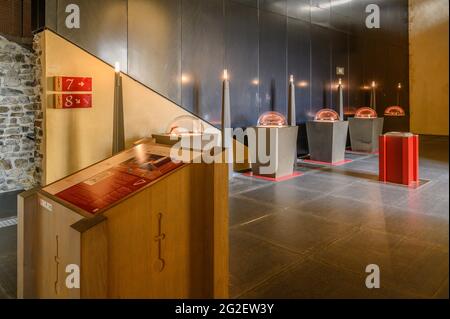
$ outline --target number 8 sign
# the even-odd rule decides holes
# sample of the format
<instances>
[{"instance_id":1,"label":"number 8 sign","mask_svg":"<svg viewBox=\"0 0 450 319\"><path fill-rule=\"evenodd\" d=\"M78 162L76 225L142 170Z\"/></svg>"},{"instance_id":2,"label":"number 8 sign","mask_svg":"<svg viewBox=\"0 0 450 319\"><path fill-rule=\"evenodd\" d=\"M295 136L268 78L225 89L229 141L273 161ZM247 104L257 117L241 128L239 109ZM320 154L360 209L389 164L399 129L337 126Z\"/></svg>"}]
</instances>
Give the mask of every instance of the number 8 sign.
<instances>
[{"instance_id":1,"label":"number 8 sign","mask_svg":"<svg viewBox=\"0 0 450 319\"><path fill-rule=\"evenodd\" d=\"M92 95L90 94L62 94L60 95L55 95L55 108L60 109L85 108L91 108L92 106Z\"/></svg>"}]
</instances>

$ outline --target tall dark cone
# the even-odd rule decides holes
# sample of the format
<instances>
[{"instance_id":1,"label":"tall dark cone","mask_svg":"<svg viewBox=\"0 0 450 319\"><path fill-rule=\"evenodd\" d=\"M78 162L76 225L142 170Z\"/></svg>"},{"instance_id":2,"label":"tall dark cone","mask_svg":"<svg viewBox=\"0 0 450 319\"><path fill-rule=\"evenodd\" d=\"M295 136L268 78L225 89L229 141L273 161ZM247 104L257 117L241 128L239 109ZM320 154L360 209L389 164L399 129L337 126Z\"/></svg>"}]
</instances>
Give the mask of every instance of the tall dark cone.
<instances>
[{"instance_id":1,"label":"tall dark cone","mask_svg":"<svg viewBox=\"0 0 450 319\"><path fill-rule=\"evenodd\" d=\"M370 107L375 110L376 110L376 89L375 82L372 82L371 91L370 103Z\"/></svg>"},{"instance_id":2,"label":"tall dark cone","mask_svg":"<svg viewBox=\"0 0 450 319\"><path fill-rule=\"evenodd\" d=\"M115 75L114 100L113 121L113 134L112 155L117 154L125 149L124 121L123 108L122 78L120 72L116 72Z\"/></svg>"},{"instance_id":3,"label":"tall dark cone","mask_svg":"<svg viewBox=\"0 0 450 319\"><path fill-rule=\"evenodd\" d=\"M288 125L293 126L297 126L296 119L296 113L295 92L294 78L291 74L289 81L288 103ZM298 154L297 151L297 147L295 147L294 154L294 168L296 167L297 163L297 158Z\"/></svg>"},{"instance_id":4,"label":"tall dark cone","mask_svg":"<svg viewBox=\"0 0 450 319\"><path fill-rule=\"evenodd\" d=\"M339 100L339 115L340 121L343 121L344 119L344 113L343 92L343 88L342 83L340 78L339 80L338 90Z\"/></svg>"},{"instance_id":5,"label":"tall dark cone","mask_svg":"<svg viewBox=\"0 0 450 319\"><path fill-rule=\"evenodd\" d=\"M288 104L288 124L291 126L296 126L296 110L295 93L295 89L293 77L292 75L289 81Z\"/></svg>"},{"instance_id":6,"label":"tall dark cone","mask_svg":"<svg viewBox=\"0 0 450 319\"><path fill-rule=\"evenodd\" d=\"M222 146L225 150L227 155L226 159L229 166L229 179L231 179L233 175L233 143L231 131L231 122L230 99L230 86L228 78L227 70L224 71L224 76L222 92L222 127Z\"/></svg>"}]
</instances>

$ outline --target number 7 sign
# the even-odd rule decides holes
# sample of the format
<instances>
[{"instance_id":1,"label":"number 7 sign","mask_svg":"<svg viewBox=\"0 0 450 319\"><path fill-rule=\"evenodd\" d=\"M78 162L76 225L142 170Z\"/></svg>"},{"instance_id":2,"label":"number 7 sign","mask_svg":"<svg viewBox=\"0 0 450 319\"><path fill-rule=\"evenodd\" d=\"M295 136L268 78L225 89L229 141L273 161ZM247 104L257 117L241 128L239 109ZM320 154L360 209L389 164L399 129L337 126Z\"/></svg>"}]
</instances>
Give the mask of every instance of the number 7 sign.
<instances>
[{"instance_id":1,"label":"number 7 sign","mask_svg":"<svg viewBox=\"0 0 450 319\"><path fill-rule=\"evenodd\" d=\"M55 76L54 79L54 85L55 91L62 92L92 92L92 77L75 77Z\"/></svg>"}]
</instances>

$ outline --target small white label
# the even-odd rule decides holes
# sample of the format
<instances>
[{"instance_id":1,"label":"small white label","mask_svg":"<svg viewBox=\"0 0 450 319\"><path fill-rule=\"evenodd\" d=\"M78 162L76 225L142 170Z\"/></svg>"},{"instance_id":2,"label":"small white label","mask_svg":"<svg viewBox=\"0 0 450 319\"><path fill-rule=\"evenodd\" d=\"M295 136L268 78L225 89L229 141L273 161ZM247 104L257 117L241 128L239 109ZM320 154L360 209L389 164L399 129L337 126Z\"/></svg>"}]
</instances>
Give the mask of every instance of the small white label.
<instances>
[{"instance_id":1,"label":"small white label","mask_svg":"<svg viewBox=\"0 0 450 319\"><path fill-rule=\"evenodd\" d=\"M343 67L337 67L336 70L336 75L345 75L345 68Z\"/></svg>"},{"instance_id":2,"label":"small white label","mask_svg":"<svg viewBox=\"0 0 450 319\"><path fill-rule=\"evenodd\" d=\"M53 211L53 208L52 204L51 204L43 199L40 199L40 206L51 212Z\"/></svg>"}]
</instances>

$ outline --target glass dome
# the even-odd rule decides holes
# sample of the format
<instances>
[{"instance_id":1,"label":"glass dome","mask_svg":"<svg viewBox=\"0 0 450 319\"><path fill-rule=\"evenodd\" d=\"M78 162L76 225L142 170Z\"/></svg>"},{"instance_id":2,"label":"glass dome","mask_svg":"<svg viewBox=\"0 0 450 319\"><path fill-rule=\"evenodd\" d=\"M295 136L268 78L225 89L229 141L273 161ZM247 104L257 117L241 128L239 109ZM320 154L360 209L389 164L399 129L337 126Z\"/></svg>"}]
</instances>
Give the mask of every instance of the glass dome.
<instances>
[{"instance_id":1,"label":"glass dome","mask_svg":"<svg viewBox=\"0 0 450 319\"><path fill-rule=\"evenodd\" d=\"M356 111L355 118L377 118L377 112L373 109L369 107L361 107Z\"/></svg>"},{"instance_id":2,"label":"glass dome","mask_svg":"<svg viewBox=\"0 0 450 319\"><path fill-rule=\"evenodd\" d=\"M384 114L386 116L397 117L401 117L405 116L405 112L403 108L399 106L391 106L387 108L386 107Z\"/></svg>"},{"instance_id":3,"label":"glass dome","mask_svg":"<svg viewBox=\"0 0 450 319\"><path fill-rule=\"evenodd\" d=\"M318 111L315 116L315 121L337 121L339 120L339 116L337 112L331 109L329 109L325 108Z\"/></svg>"},{"instance_id":4,"label":"glass dome","mask_svg":"<svg viewBox=\"0 0 450 319\"><path fill-rule=\"evenodd\" d=\"M280 127L288 125L285 116L277 112L273 111L269 111L264 113L259 117L258 121L257 126L276 127Z\"/></svg>"},{"instance_id":5,"label":"glass dome","mask_svg":"<svg viewBox=\"0 0 450 319\"><path fill-rule=\"evenodd\" d=\"M204 126L201 120L190 115L181 115L183 116L176 117L169 126L166 131L167 134L182 135L202 134L204 131Z\"/></svg>"}]
</instances>

